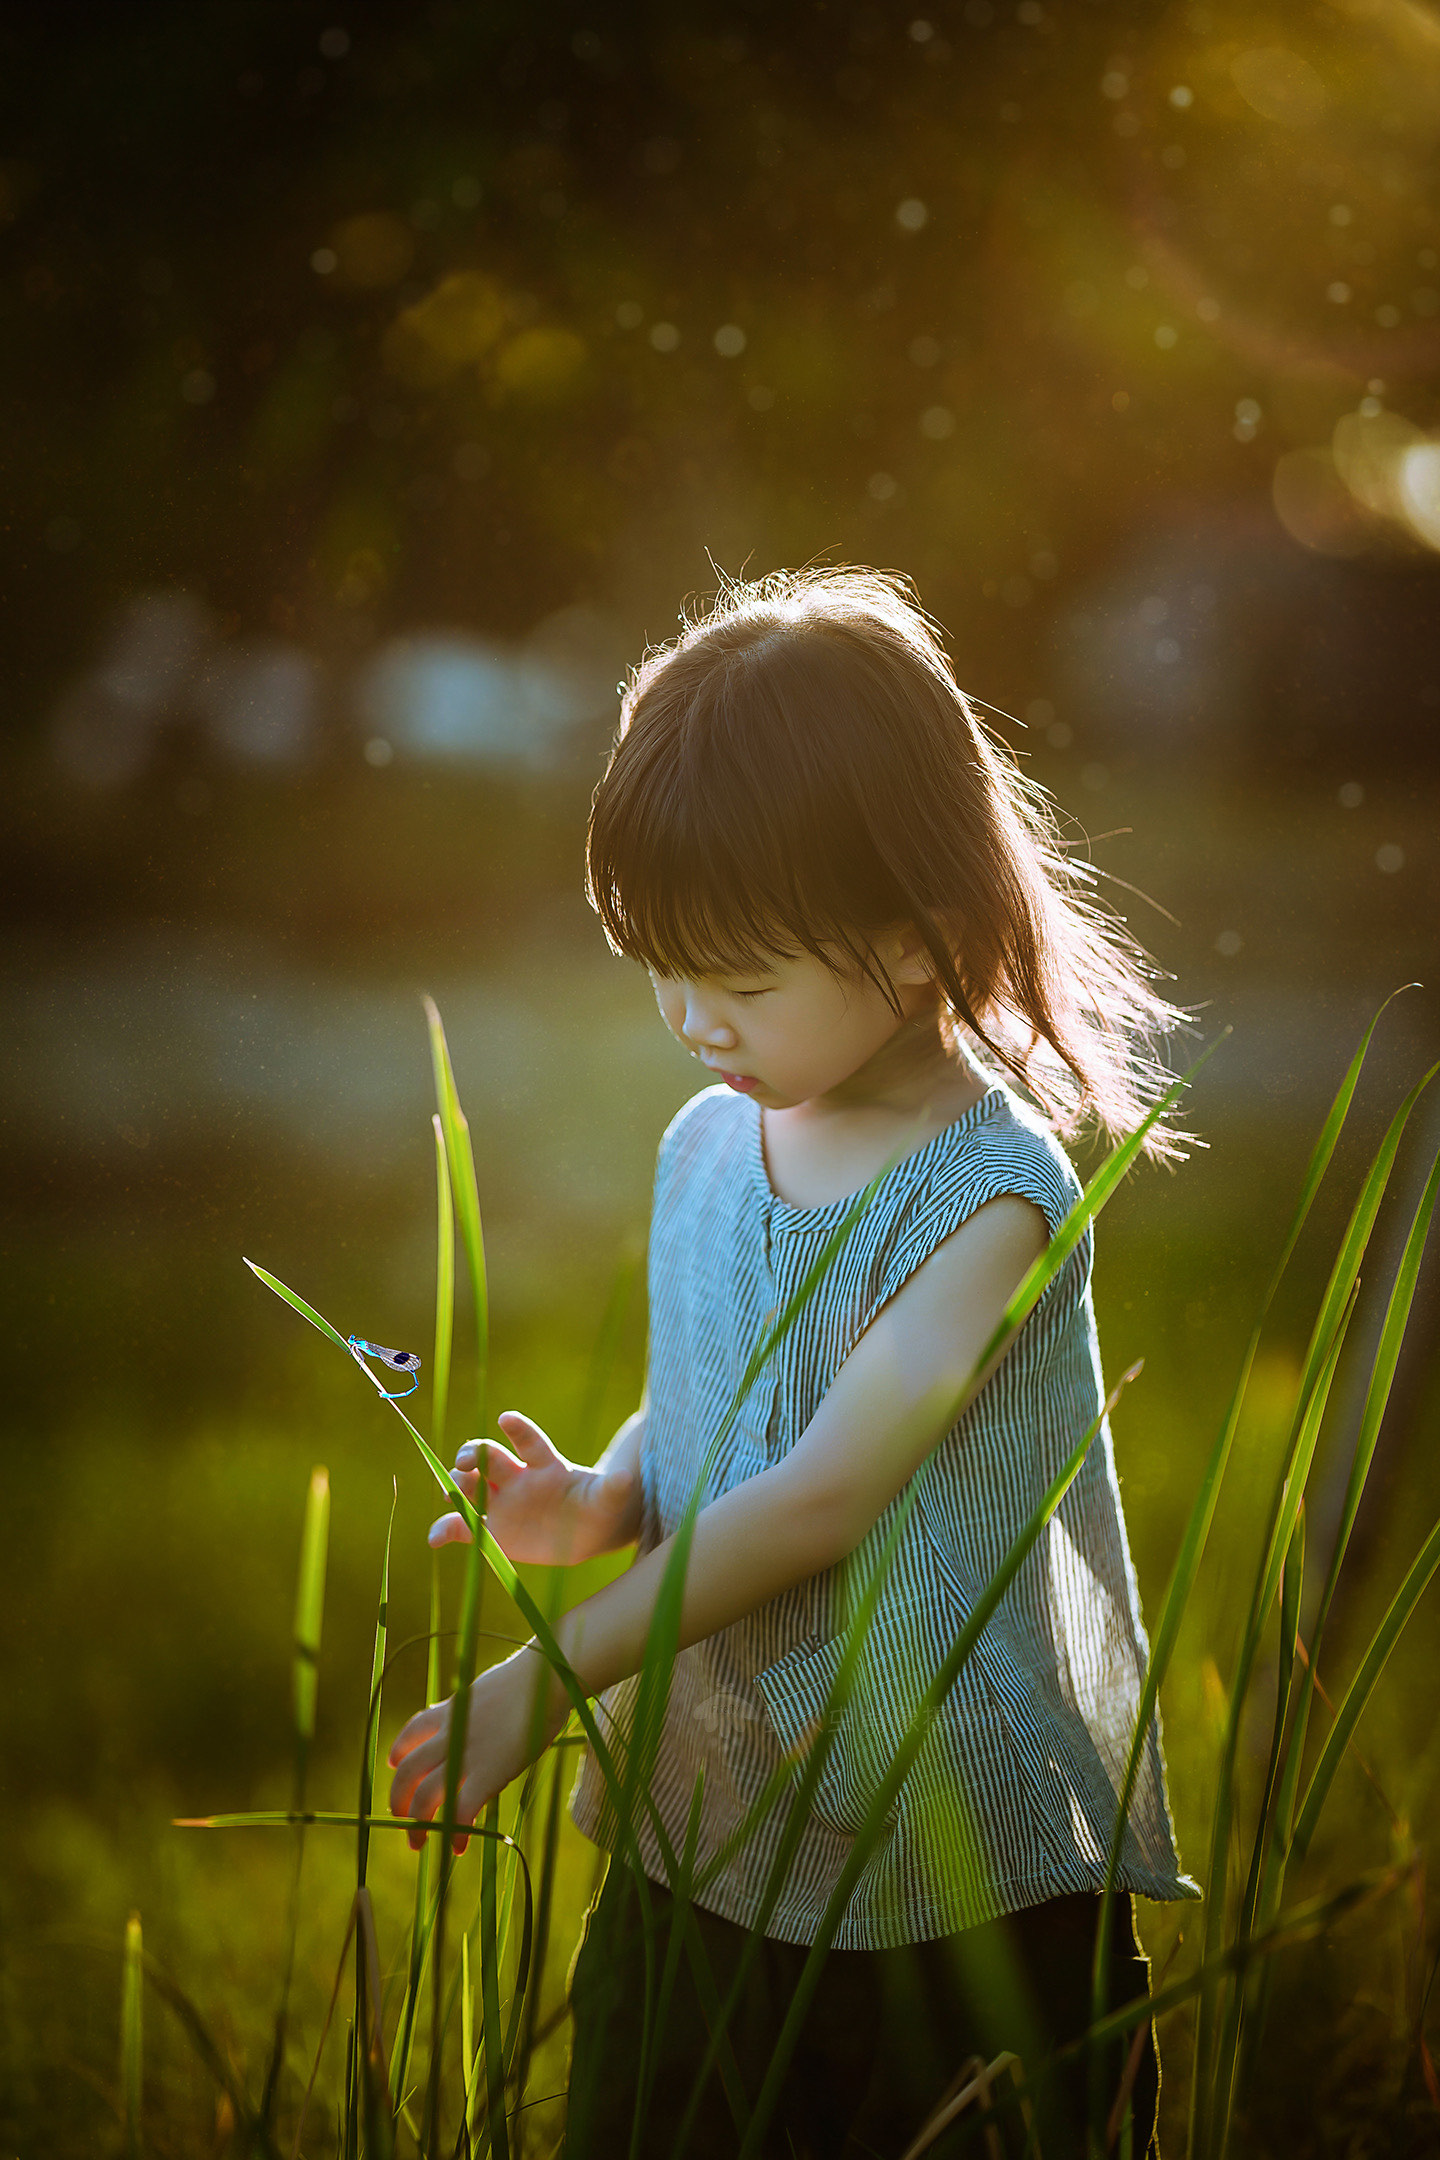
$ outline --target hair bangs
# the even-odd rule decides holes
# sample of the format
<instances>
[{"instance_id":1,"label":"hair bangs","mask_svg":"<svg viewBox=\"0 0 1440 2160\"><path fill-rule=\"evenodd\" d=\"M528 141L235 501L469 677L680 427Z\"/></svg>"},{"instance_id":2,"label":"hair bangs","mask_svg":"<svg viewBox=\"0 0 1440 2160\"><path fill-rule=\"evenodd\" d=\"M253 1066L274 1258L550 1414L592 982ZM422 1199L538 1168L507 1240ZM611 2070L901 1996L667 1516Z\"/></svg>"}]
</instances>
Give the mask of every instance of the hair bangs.
<instances>
[{"instance_id":1,"label":"hair bangs","mask_svg":"<svg viewBox=\"0 0 1440 2160\"><path fill-rule=\"evenodd\" d=\"M710 788L683 802L674 789L663 789L641 817L601 812L599 803L590 842L590 895L612 948L664 976L693 978L764 973L776 959L795 959L805 952L829 959L837 947L863 959L832 895L805 889L791 859L782 878L775 877L776 858L745 807L726 800L727 791Z\"/></svg>"}]
</instances>

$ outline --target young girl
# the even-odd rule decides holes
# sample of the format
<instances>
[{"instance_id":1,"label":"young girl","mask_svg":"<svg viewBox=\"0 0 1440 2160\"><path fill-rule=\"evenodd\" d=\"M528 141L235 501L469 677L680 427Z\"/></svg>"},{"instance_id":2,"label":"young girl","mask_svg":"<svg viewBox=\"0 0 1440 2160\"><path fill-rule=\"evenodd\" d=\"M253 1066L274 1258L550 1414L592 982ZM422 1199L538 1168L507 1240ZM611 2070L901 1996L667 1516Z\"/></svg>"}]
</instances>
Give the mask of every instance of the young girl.
<instances>
[{"instance_id":1,"label":"young girl","mask_svg":"<svg viewBox=\"0 0 1440 2160\"><path fill-rule=\"evenodd\" d=\"M670 2153L707 2040L706 1988L723 2000L757 1917L764 1924L723 2067L752 2103L826 1904L922 1693L1040 1496L1104 1405L1086 1234L996 1365L964 1391L1008 1300L1081 1191L1057 1137L1087 1118L1112 1135L1134 1127L1164 1082L1150 1049L1175 1018L1061 849L1034 792L978 723L929 624L899 580L838 569L741 584L636 672L590 824L589 891L613 947L647 964L664 1022L716 1079L679 1112L660 1146L650 1251L647 1397L594 1470L571 1464L518 1412L458 1454L457 1478L473 1496L484 1457L490 1529L514 1561L569 1562L635 1542L631 1569L571 1611L556 1632L622 1764L653 1607L676 1530L752 1351L871 1180L875 1192L709 1463L685 1579L679 1643L649 1792L676 1854L703 1774L695 1865L702 1873L779 1767L800 1767L825 1715L847 1625L905 1500L912 1501L778 1901L761 1898L788 1816L783 1804L704 1881L657 2053L642 2152ZM763 2148L767 2154L901 2154L970 2058L1012 2050L1031 2066L1085 2029L1099 1899L1147 1651L1105 1426L939 1711L850 1894ZM641 2047L645 1960L632 1866L615 1857L577 1957L567 2160L628 2151ZM467 1822L563 1723L568 1702L534 1644L475 1681L459 1807ZM1178 1869L1154 1724L1123 1838L1120 1887L1158 1900L1199 1895ZM394 1811L428 1820L443 1797L448 1704L412 1718L392 1748ZM1046 2159L1083 2148L1084 2071L1039 2094ZM616 1852L615 1815L588 1749L571 1804L581 1831ZM672 1908L662 1847L643 1808L635 1820L662 1966ZM733 2155L739 2142L722 2080L712 2080L686 2151ZM1111 2002L1146 1988L1126 1900L1117 1916ZM1150 2145L1158 2072L1148 2041L1131 2092L1136 2156ZM1125 2050L1104 2064L1111 2106ZM1149 1152L1174 1151L1174 1135L1155 1127ZM467 1534L449 1514L431 1543Z\"/></svg>"}]
</instances>

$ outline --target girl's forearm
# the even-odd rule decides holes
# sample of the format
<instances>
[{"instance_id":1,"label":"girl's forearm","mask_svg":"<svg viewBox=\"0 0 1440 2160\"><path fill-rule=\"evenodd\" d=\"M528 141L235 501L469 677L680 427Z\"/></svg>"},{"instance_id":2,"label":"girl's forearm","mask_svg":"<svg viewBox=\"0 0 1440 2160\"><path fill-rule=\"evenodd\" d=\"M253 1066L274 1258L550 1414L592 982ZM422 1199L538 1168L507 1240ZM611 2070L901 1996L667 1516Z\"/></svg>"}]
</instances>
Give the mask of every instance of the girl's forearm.
<instances>
[{"instance_id":1,"label":"girl's forearm","mask_svg":"<svg viewBox=\"0 0 1440 2160\"><path fill-rule=\"evenodd\" d=\"M848 1547L834 1518L789 1488L797 1482L782 1463L739 1486L700 1511L695 1523L681 1609L678 1647L683 1648L723 1629L786 1589L834 1563ZM675 1542L672 1537L637 1560L626 1572L567 1612L554 1629L560 1648L590 1697L641 1669L657 1598ZM551 1680L550 1706L558 1714L566 1698L558 1680Z\"/></svg>"}]
</instances>

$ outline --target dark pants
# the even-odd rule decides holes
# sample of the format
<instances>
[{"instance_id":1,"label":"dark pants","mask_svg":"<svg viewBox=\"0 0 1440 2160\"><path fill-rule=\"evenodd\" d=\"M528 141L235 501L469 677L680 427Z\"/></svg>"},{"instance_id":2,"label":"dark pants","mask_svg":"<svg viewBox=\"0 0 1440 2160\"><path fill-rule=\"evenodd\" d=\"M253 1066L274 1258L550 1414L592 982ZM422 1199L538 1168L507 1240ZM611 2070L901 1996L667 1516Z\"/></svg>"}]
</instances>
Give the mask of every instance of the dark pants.
<instances>
[{"instance_id":1,"label":"dark pants","mask_svg":"<svg viewBox=\"0 0 1440 2160\"><path fill-rule=\"evenodd\" d=\"M951 1936L886 1951L830 1951L761 2148L768 2160L898 2160L969 2058L1012 2050L1031 2070L1090 2023L1091 1969L1100 1899L1087 1894L1061 1897ZM645 1971L638 1895L630 1868L613 1860L571 1969L574 2036L565 2160L617 2160L629 2150L644 2016ZM709 2033L687 1955L681 1955L639 2149L645 2160L669 2160ZM727 2031L747 2102L754 2102L806 1958L806 1948L765 1938ZM1044 2160L1083 2154L1087 2072L1079 2059L1033 2095ZM711 2075L685 2148L692 2160L734 2160L740 2139L719 2077ZM1146 1992L1150 1968L1134 1937L1130 1899L1116 1900L1109 1984L1112 2007ZM1139 2160L1151 2151L1160 2072L1148 2029L1131 2097L1130 2153ZM748 1931L697 1907L694 1912L721 2001L729 1990ZM663 1975L673 1908L668 1892L651 1884L656 1991ZM976 2116L967 2109L927 2152L927 2160L987 2148L967 2133ZM1129 2050L1128 2038L1105 2051L1100 2066L1108 2115ZM1024 2135L1014 2113L1003 2130L1005 2152L1021 2153Z\"/></svg>"}]
</instances>

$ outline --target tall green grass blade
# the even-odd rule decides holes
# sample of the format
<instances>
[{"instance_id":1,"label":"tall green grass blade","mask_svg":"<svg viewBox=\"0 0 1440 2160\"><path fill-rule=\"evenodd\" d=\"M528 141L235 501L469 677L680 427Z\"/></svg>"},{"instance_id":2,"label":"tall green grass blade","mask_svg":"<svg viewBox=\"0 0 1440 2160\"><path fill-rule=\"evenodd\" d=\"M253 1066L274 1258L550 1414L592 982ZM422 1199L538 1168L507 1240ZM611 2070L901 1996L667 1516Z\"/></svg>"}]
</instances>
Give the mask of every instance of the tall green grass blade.
<instances>
[{"instance_id":1,"label":"tall green grass blade","mask_svg":"<svg viewBox=\"0 0 1440 2160\"><path fill-rule=\"evenodd\" d=\"M508 2141L504 2102L505 2050L499 1998L499 1966L503 1935L497 1927L497 1845L488 1839L481 1854L481 1984L482 2038L487 2104L488 2150L503 2160L508 2160ZM498 1829L498 1801L492 1798L487 1809L487 1823Z\"/></svg>"},{"instance_id":2,"label":"tall green grass blade","mask_svg":"<svg viewBox=\"0 0 1440 2160\"><path fill-rule=\"evenodd\" d=\"M1259 1907L1260 1924L1268 1924L1280 1906L1293 1832L1295 1806L1318 1675L1319 1654L1349 1541L1371 1467L1411 1311L1420 1266L1440 1190L1440 1161L1437 1157L1415 1211L1396 1272L1370 1374L1341 1515L1313 1627L1268 1843L1266 1867ZM1258 2045L1266 2007L1266 1993L1262 1989L1252 2017L1251 2055Z\"/></svg>"},{"instance_id":3,"label":"tall green grass blade","mask_svg":"<svg viewBox=\"0 0 1440 2160\"><path fill-rule=\"evenodd\" d=\"M1273 1301L1332 1159L1352 1103L1373 1035L1390 999L1375 1014L1361 1038L1326 1117L1308 1163L1298 1199L1241 1362L1238 1376L1187 1522L1165 1594L1148 1661L1116 1813L1096 1941L1093 1975L1093 2020L1104 2013L1113 1914L1112 1891L1117 1880L1131 1802L1148 1741L1149 1730L1203 1556L1263 1332ZM1091 2136L1100 2126L1092 2119Z\"/></svg>"},{"instance_id":4,"label":"tall green grass blade","mask_svg":"<svg viewBox=\"0 0 1440 2160\"><path fill-rule=\"evenodd\" d=\"M541 1985L545 1971L558 1860L562 1799L561 1787L566 1758L559 1749L553 1749L549 1761L549 1787L544 1828L535 1927L535 1979L525 1998L525 2011L515 2072L517 2104L524 2104L536 2038Z\"/></svg>"},{"instance_id":5,"label":"tall green grass blade","mask_svg":"<svg viewBox=\"0 0 1440 2160\"><path fill-rule=\"evenodd\" d=\"M886 1816L918 1754L934 1714L948 1696L994 1612L1080 1470L1092 1444L1123 1389L1140 1368L1132 1367L1112 1392L1100 1412L1076 1444L975 1603L961 1633L924 1692L908 1732L870 1802L867 1813L828 1900L788 2010L739 2151L738 2160L755 2160L818 1983L831 1941Z\"/></svg>"},{"instance_id":6,"label":"tall green grass blade","mask_svg":"<svg viewBox=\"0 0 1440 2160\"><path fill-rule=\"evenodd\" d=\"M349 1342L317 1311L268 1271L246 1258L243 1263L257 1278L319 1331L350 1356Z\"/></svg>"},{"instance_id":7,"label":"tall green grass blade","mask_svg":"<svg viewBox=\"0 0 1440 2160\"><path fill-rule=\"evenodd\" d=\"M470 1690L476 1671L481 1594L484 1578L483 1554L474 1540L466 1549L466 1569L462 1596L459 1648L447 1751L443 1814L448 1820L457 1817L471 1702ZM446 1839L440 1842L432 1972L432 2014L431 2051L425 2117L424 2149L428 2155L438 2150L442 2069L446 2026L444 2011L444 1946L449 1892L454 1861L454 1840ZM487 1842L484 1857L493 1869L493 1843ZM482 1985L487 1961L482 1938ZM484 1480L482 1471L481 1502L483 1507Z\"/></svg>"},{"instance_id":8,"label":"tall green grass blade","mask_svg":"<svg viewBox=\"0 0 1440 2160\"><path fill-rule=\"evenodd\" d=\"M366 1887L370 1836L369 1819L372 1809L382 1705L388 1631L388 1583L394 1515L398 1501L398 1486L392 1479L392 1503L387 1524L374 1643L365 1732L362 1747L357 1814L357 1890ZM363 2080L362 2076L348 2077L345 2104L345 2150L348 2157L358 2153ZM361 1962L357 1957L355 1976L356 2003L352 2039L355 2052L362 2048L365 2030L364 1977Z\"/></svg>"},{"instance_id":9,"label":"tall green grass blade","mask_svg":"<svg viewBox=\"0 0 1440 2160\"><path fill-rule=\"evenodd\" d=\"M453 1343L455 1255L455 1224L450 1182L449 1163L442 1120L437 1112L432 1119L436 1158L437 1202L437 1248L435 1316L432 1386L431 1439L438 1452L444 1452Z\"/></svg>"},{"instance_id":10,"label":"tall green grass blade","mask_svg":"<svg viewBox=\"0 0 1440 2160\"><path fill-rule=\"evenodd\" d=\"M1255 1934L1265 1860L1295 1676L1304 1558L1304 1500L1297 1504L1282 1580L1275 1713L1265 1779L1258 1808L1251 1858L1235 1933L1236 1941L1248 1941ZM1219 2153L1226 2150L1235 2098L1242 2032L1251 2003L1246 1980L1237 1976L1230 1982L1214 2069L1214 2142Z\"/></svg>"},{"instance_id":11,"label":"tall green grass blade","mask_svg":"<svg viewBox=\"0 0 1440 2160\"><path fill-rule=\"evenodd\" d=\"M309 1753L314 1737L328 1550L330 1499L328 1473L322 1465L313 1470L307 1495L295 1610L293 1684L294 1722L296 1742L295 1767L296 1805L302 1805Z\"/></svg>"},{"instance_id":12,"label":"tall green grass blade","mask_svg":"<svg viewBox=\"0 0 1440 2160\"><path fill-rule=\"evenodd\" d=\"M470 1965L469 1930L461 1935L460 2003L461 2009L461 2054L463 2083L462 2100L462 2125L469 2127L471 2090L475 2079L476 2058L474 2048L473 2019L473 1987Z\"/></svg>"},{"instance_id":13,"label":"tall green grass blade","mask_svg":"<svg viewBox=\"0 0 1440 2160\"><path fill-rule=\"evenodd\" d=\"M1212 1820L1203 1961L1213 1960L1222 1941L1228 1915L1229 1865L1232 1836L1237 1823L1235 1781L1243 1713L1265 1624L1279 1586L1285 1548L1277 1533L1290 1522L1308 1473L1348 1325L1353 1314L1357 1286L1352 1277L1348 1301L1330 1325L1322 1364L1306 1391L1303 1386L1279 1471L1278 1484L1231 1690ZM1218 2047L1223 2010L1218 1988L1201 1991L1196 2027L1194 2079L1191 2098L1191 2148L1196 2160L1205 2160L1212 2151L1213 2116L1219 2093ZM1328 1300L1316 1324L1317 1332L1329 1315Z\"/></svg>"},{"instance_id":14,"label":"tall green grass blade","mask_svg":"<svg viewBox=\"0 0 1440 2160\"><path fill-rule=\"evenodd\" d=\"M377 1766L388 1631L388 1584L394 1516L398 1500L398 1484L392 1479L392 1503L389 1515L382 1564L382 1574L372 1655L371 1681L368 1702L365 1738L362 1755L357 1814L363 1819L357 1837L357 1887L365 1887L367 1876L369 1833L364 1821L371 1812Z\"/></svg>"},{"instance_id":15,"label":"tall green grass blade","mask_svg":"<svg viewBox=\"0 0 1440 2160\"><path fill-rule=\"evenodd\" d=\"M314 1737L328 1548L330 1501L328 1474L323 1466L315 1466L307 1489L295 1607L292 1670L294 1753L292 1810L298 1814L304 1809L310 1749ZM280 1996L261 2112L266 2126L272 2124L282 2068L298 1934L304 1849L304 1824L296 1826Z\"/></svg>"},{"instance_id":16,"label":"tall green grass blade","mask_svg":"<svg viewBox=\"0 0 1440 2160\"><path fill-rule=\"evenodd\" d=\"M142 2150L144 1953L140 1914L132 1911L126 1925L122 1973L120 2043L122 2114L126 2160L138 2160Z\"/></svg>"},{"instance_id":17,"label":"tall green grass blade","mask_svg":"<svg viewBox=\"0 0 1440 2160\"><path fill-rule=\"evenodd\" d=\"M1284 1853L1289 1844L1308 1718L1316 1683L1320 1650L1343 1563L1368 1478L1411 1313L1421 1263L1440 1192L1440 1159L1437 1155L1415 1211L1397 1269L1370 1374L1354 1455L1328 1570L1316 1614L1277 1819L1276 1868L1283 1878ZM1278 1903L1278 1879L1270 1903Z\"/></svg>"},{"instance_id":18,"label":"tall green grass blade","mask_svg":"<svg viewBox=\"0 0 1440 2160\"><path fill-rule=\"evenodd\" d=\"M1309 1785L1296 1825L1292 1846L1302 1856L1307 1850L1343 1754L1392 1652L1440 1562L1440 1522L1436 1524L1423 1545L1380 1624L1343 1699Z\"/></svg>"},{"instance_id":19,"label":"tall green grass blade","mask_svg":"<svg viewBox=\"0 0 1440 2160\"><path fill-rule=\"evenodd\" d=\"M390 2087L392 2104L398 2114L404 2105L419 1999L434 1916L429 1895L431 1864L431 1840L427 1838L418 1857L407 1982L390 2063ZM430 1588L430 1625L428 1639L425 1699L427 1706L437 1701L440 1694L440 1603L438 1559L432 1554Z\"/></svg>"},{"instance_id":20,"label":"tall green grass blade","mask_svg":"<svg viewBox=\"0 0 1440 2160\"><path fill-rule=\"evenodd\" d=\"M437 1108L441 1122L455 1208L470 1275L475 1314L477 1356L476 1419L483 1429L488 1386L489 1324L488 1288L477 1181L469 1125L459 1101L443 1023L435 1002L427 996L424 1001L430 1040Z\"/></svg>"},{"instance_id":21,"label":"tall green grass blade","mask_svg":"<svg viewBox=\"0 0 1440 2160\"><path fill-rule=\"evenodd\" d=\"M1307 1480L1338 1350L1354 1306L1359 1272L1409 1116L1431 1073L1409 1092L1396 1112L1363 1181L1324 1292L1303 1365L1291 1435L1279 1466L1262 1556L1241 1647L1222 1756L1212 1828L1204 1938L1204 1958L1212 1958L1226 1927L1229 1852L1240 1723L1263 1628L1278 1587L1291 1510ZM1219 2006L1215 1990L1202 1991L1197 2019L1191 2102L1191 2147L1194 2160L1212 2160L1211 2110L1216 2097L1214 2054Z\"/></svg>"}]
</instances>

